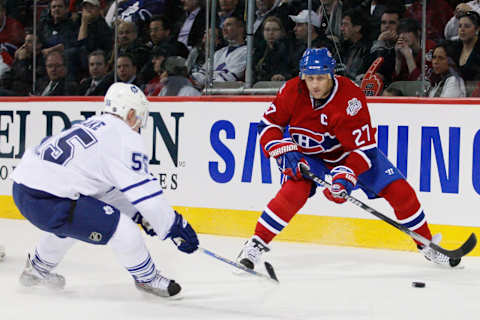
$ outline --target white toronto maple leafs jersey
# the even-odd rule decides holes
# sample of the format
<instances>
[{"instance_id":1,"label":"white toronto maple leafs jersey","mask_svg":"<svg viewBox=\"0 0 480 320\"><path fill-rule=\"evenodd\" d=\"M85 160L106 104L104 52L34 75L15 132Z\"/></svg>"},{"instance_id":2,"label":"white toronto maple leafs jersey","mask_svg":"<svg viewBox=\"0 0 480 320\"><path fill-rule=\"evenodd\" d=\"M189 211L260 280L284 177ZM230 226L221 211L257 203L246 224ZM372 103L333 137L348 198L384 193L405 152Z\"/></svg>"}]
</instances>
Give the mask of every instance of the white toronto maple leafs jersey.
<instances>
[{"instance_id":1,"label":"white toronto maple leafs jersey","mask_svg":"<svg viewBox=\"0 0 480 320\"><path fill-rule=\"evenodd\" d=\"M31 188L44 191L59 197L78 199L80 195L91 196L101 200L109 198L109 193L118 193L118 189L126 198L151 224L161 239L165 237L174 221L174 211L166 202L163 196L163 192L157 180L148 171L148 159L144 142L141 136L135 132L121 119L113 115L106 114L90 118L65 131L44 140L41 144L26 151L20 163L12 174L12 179ZM118 208L122 211L128 206L123 205Z\"/></svg>"}]
</instances>

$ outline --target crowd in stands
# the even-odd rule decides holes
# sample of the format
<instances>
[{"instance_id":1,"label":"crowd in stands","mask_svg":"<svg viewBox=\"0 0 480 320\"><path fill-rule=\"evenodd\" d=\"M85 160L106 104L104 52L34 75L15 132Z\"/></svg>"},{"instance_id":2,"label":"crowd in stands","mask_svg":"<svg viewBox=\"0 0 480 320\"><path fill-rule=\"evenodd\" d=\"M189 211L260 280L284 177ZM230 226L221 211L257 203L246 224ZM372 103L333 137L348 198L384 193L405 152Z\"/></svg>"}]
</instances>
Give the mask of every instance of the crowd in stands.
<instances>
[{"instance_id":1,"label":"crowd in stands","mask_svg":"<svg viewBox=\"0 0 480 320\"><path fill-rule=\"evenodd\" d=\"M207 13L206 0L52 0L36 0L36 11L31 0L0 0L0 96L56 96L69 95L102 96L113 82L133 83L142 88L148 96L199 95L207 84L210 46L206 46L208 37L214 33L213 82L244 82L247 67L246 20L246 1L234 0L218 0L215 31L206 30ZM307 46L329 48L337 62L337 73L348 77L360 85L373 77L382 83L375 95L449 97L480 96L480 43L477 38L480 28L480 1L426 0L426 68L422 70L422 0L312 0L312 11L308 11L308 2L301 0L256 0L253 28L252 74L254 83L263 81L282 82L298 75L298 63ZM426 84L425 91L421 93L421 83Z\"/></svg>"}]
</instances>

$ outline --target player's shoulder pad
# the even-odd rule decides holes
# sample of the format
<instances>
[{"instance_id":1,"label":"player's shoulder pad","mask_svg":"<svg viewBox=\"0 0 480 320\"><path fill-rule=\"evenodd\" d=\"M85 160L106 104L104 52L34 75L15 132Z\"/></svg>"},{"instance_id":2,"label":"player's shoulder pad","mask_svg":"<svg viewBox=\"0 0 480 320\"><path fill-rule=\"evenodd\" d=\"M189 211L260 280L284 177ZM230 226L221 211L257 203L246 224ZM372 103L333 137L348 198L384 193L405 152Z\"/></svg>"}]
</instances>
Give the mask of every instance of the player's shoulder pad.
<instances>
[{"instance_id":1,"label":"player's shoulder pad","mask_svg":"<svg viewBox=\"0 0 480 320\"><path fill-rule=\"evenodd\" d=\"M356 115L363 109L367 108L367 105L365 105L365 99L364 94L362 91L354 82L347 78L342 76L338 76L337 79L339 87L337 93L341 98L345 104L342 108L344 108L346 115L352 117Z\"/></svg>"},{"instance_id":2,"label":"player's shoulder pad","mask_svg":"<svg viewBox=\"0 0 480 320\"><path fill-rule=\"evenodd\" d=\"M360 92L363 93L360 87L353 81L347 77L343 76L336 76L338 82L340 87L345 89L349 91L347 92L351 92L356 95L358 93L356 92Z\"/></svg>"}]
</instances>

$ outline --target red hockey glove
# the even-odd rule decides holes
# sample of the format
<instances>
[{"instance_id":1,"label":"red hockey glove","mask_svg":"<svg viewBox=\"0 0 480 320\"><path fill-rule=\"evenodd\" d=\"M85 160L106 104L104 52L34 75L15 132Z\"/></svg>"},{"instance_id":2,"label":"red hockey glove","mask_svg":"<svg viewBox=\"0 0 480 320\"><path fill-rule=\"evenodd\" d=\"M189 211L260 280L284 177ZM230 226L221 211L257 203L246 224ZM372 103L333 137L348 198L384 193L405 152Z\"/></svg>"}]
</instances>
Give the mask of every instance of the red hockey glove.
<instances>
[{"instance_id":1,"label":"red hockey glove","mask_svg":"<svg viewBox=\"0 0 480 320\"><path fill-rule=\"evenodd\" d=\"M299 162L305 163L308 167L308 164L304 157L302 153L298 152L298 146L292 142L283 140L273 143L267 144L266 149L270 157L274 157L281 172L285 175L289 177L294 180L299 180L303 179L299 166Z\"/></svg>"},{"instance_id":2,"label":"red hockey glove","mask_svg":"<svg viewBox=\"0 0 480 320\"><path fill-rule=\"evenodd\" d=\"M266 150L270 157L272 157L276 159L281 156L289 152L294 151L298 151L298 146L292 142L288 141L279 141L276 143L270 144L270 143L266 145Z\"/></svg>"},{"instance_id":3,"label":"red hockey glove","mask_svg":"<svg viewBox=\"0 0 480 320\"><path fill-rule=\"evenodd\" d=\"M286 154L282 157L283 167L284 168L282 172L285 175L293 179L294 180L302 180L303 176L300 169L300 163L304 163L310 170L310 166L301 153L297 152L291 152Z\"/></svg>"},{"instance_id":4,"label":"red hockey glove","mask_svg":"<svg viewBox=\"0 0 480 320\"><path fill-rule=\"evenodd\" d=\"M332 184L331 188L324 188L323 192L326 198L336 203L341 204L347 201L346 196L350 195L358 180L356 176L353 171L349 168L344 166L338 166L332 169L331 174L333 175L332 180Z\"/></svg>"}]
</instances>

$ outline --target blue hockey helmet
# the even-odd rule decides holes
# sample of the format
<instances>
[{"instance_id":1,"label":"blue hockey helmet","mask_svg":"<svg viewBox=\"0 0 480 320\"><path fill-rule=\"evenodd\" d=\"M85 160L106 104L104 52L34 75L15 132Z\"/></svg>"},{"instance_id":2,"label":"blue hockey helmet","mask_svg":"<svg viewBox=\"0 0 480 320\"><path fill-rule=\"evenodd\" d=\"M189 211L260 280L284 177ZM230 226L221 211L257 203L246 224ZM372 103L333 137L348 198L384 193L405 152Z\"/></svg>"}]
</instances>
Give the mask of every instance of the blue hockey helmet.
<instances>
[{"instance_id":1,"label":"blue hockey helmet","mask_svg":"<svg viewBox=\"0 0 480 320\"><path fill-rule=\"evenodd\" d=\"M334 77L334 72L336 65L336 60L332 56L331 52L325 47L320 48L311 48L306 49L301 59L299 64L300 76L307 75L330 74L333 80Z\"/></svg>"}]
</instances>

